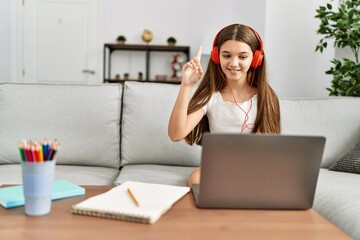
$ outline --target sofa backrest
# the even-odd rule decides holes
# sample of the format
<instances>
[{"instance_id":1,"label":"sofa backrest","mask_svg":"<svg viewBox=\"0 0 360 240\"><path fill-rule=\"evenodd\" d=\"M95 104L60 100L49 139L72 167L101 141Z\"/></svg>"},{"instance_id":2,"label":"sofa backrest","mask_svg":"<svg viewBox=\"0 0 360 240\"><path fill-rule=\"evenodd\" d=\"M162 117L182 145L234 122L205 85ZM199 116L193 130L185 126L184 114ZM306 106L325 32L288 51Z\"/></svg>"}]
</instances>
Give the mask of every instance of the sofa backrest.
<instances>
[{"instance_id":1,"label":"sofa backrest","mask_svg":"<svg viewBox=\"0 0 360 240\"><path fill-rule=\"evenodd\" d=\"M55 84L44 84L0 83L0 164L19 163L18 140L23 139L58 139L61 145L57 158L59 164L104 166L114 168L130 164L158 164L184 166L199 166L200 162L201 147L187 145L184 141L172 142L167 135L168 121L179 90L179 85L151 83L126 82L123 90L120 84L85 85ZM328 167L341 157L356 144L360 141L360 98L344 97L329 97L325 98L280 98L282 134L321 135L326 137L326 145L322 163L322 167ZM123 118L121 122L121 113Z\"/></svg>"},{"instance_id":2,"label":"sofa backrest","mask_svg":"<svg viewBox=\"0 0 360 240\"><path fill-rule=\"evenodd\" d=\"M332 165L335 161L339 159L357 143L360 141L360 98L352 97L329 97L325 98L316 98L280 99L282 134L289 134L312 135L319 135L327 137L321 166L326 168Z\"/></svg>"},{"instance_id":3,"label":"sofa backrest","mask_svg":"<svg viewBox=\"0 0 360 240\"><path fill-rule=\"evenodd\" d=\"M124 86L121 145L121 165L136 164L155 164L196 166L200 165L200 146L189 146L183 141L172 143L167 134L168 121L179 90L179 85L150 83L127 82ZM329 167L360 141L360 98L350 97L325 97L321 98L280 98L282 134L309 135L318 135L327 137L321 167Z\"/></svg>"},{"instance_id":4,"label":"sofa backrest","mask_svg":"<svg viewBox=\"0 0 360 240\"><path fill-rule=\"evenodd\" d=\"M187 166L199 166L200 162L200 147L196 145L190 146L183 141L177 142L172 142L168 136L167 126L179 89L179 85L151 83L126 82L124 86L123 105L121 132L121 165L138 164L157 164Z\"/></svg>"},{"instance_id":5,"label":"sofa backrest","mask_svg":"<svg viewBox=\"0 0 360 240\"><path fill-rule=\"evenodd\" d=\"M122 86L117 84L96 85L36 84L22 84L2 83L0 87L0 164L20 163L20 159L17 142L21 139L57 139L60 143L60 149L57 155L57 164L84 165L93 165L114 168L120 168L120 154L119 149L120 131L119 127L120 121L121 100Z\"/></svg>"}]
</instances>

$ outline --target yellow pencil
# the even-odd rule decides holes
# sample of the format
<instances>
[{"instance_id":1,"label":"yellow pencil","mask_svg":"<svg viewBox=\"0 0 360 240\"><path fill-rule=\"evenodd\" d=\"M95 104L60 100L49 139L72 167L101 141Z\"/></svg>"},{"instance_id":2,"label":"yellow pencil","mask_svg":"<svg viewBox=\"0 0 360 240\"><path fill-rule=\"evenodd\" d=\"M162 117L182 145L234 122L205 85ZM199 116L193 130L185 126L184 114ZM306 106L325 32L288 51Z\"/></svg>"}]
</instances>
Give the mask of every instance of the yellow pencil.
<instances>
[{"instance_id":1,"label":"yellow pencil","mask_svg":"<svg viewBox=\"0 0 360 240\"><path fill-rule=\"evenodd\" d=\"M39 162L43 162L44 161L43 154L43 150L41 145L37 142L36 145L36 149L38 153L38 160Z\"/></svg>"},{"instance_id":2,"label":"yellow pencil","mask_svg":"<svg viewBox=\"0 0 360 240\"><path fill-rule=\"evenodd\" d=\"M133 201L134 201L135 205L139 207L139 204L137 200L134 195L130 189L129 187L127 190L129 194Z\"/></svg>"}]
</instances>

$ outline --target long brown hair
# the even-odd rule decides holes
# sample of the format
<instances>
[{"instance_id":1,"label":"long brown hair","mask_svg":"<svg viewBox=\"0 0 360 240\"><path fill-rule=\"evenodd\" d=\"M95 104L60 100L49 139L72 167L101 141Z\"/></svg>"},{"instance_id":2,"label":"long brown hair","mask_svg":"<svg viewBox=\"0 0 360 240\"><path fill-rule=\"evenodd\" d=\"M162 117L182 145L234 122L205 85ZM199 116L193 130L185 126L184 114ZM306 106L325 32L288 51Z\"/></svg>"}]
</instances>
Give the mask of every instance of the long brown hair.
<instances>
[{"instance_id":1,"label":"long brown hair","mask_svg":"<svg viewBox=\"0 0 360 240\"><path fill-rule=\"evenodd\" d=\"M270 86L268 82L266 70L266 60L265 55L263 52L264 57L261 65L255 69L251 67L248 71L247 78L248 84L257 89L257 114L253 129L252 130L253 133L280 133L280 110L278 97L274 91ZM210 59L208 65L207 69L202 80L190 101L187 113L189 114L196 111L206 105L209 101L214 91L221 91L226 85L226 79L223 78L224 74L219 66ZM253 53L257 50L261 50L260 43L258 38L252 29L247 26L239 24L233 24L223 28L218 35L216 44L219 50L224 43L229 40L234 40L243 42L249 45ZM200 145L204 131L209 131L209 124L206 116L204 116L195 128L185 137L185 141L191 145L195 143ZM253 74L255 74L253 82L251 82Z\"/></svg>"}]
</instances>

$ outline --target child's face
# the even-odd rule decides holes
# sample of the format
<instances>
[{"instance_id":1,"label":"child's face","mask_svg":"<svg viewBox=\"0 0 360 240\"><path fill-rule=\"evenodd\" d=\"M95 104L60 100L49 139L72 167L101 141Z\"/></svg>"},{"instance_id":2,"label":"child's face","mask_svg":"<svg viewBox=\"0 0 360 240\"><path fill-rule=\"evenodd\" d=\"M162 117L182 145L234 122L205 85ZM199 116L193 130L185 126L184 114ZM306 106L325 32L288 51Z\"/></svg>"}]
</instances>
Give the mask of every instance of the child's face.
<instances>
[{"instance_id":1,"label":"child's face","mask_svg":"<svg viewBox=\"0 0 360 240\"><path fill-rule=\"evenodd\" d=\"M221 67L226 76L228 80L245 80L246 78L247 72L250 67L253 57L253 53L249 45L243 42L238 41L234 40L228 40L221 46L220 51L220 61Z\"/></svg>"}]
</instances>

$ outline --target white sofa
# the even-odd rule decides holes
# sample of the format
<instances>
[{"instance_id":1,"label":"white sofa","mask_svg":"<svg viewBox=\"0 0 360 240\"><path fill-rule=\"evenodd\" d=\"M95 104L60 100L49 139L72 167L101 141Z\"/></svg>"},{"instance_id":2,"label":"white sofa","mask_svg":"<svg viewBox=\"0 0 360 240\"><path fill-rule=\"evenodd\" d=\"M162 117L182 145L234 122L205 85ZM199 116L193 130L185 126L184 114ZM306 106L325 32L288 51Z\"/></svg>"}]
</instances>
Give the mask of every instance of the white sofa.
<instances>
[{"instance_id":1,"label":"white sofa","mask_svg":"<svg viewBox=\"0 0 360 240\"><path fill-rule=\"evenodd\" d=\"M57 157L56 178L67 179L75 183L85 185L99 185L120 184L128 180L151 182L179 185L186 185L187 179L191 171L200 164L201 146L189 146L183 142L172 143L167 134L167 126L169 117L178 92L179 85L151 83L127 82L123 84L81 85L62 85L1 83L0 88L0 184L21 184L21 175L18 145L19 139L58 139L61 145ZM327 138L314 203L314 209L327 218L354 238L360 240L360 174L329 171L328 168L350 150L356 143L360 142L360 98L333 97L335 98L293 99L280 99L282 126L282 134L322 135Z\"/></svg>"}]
</instances>

